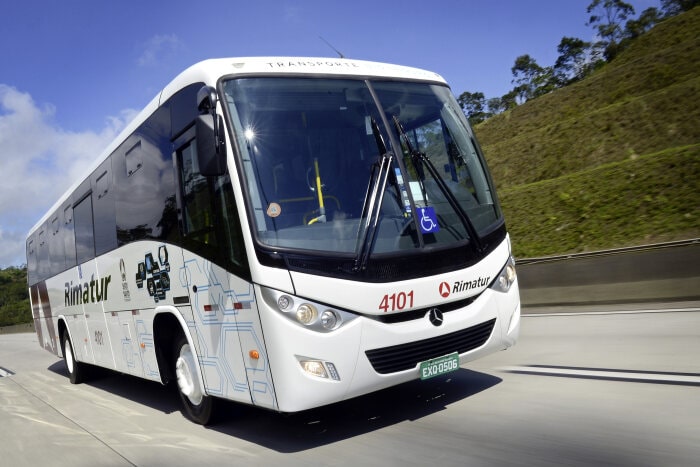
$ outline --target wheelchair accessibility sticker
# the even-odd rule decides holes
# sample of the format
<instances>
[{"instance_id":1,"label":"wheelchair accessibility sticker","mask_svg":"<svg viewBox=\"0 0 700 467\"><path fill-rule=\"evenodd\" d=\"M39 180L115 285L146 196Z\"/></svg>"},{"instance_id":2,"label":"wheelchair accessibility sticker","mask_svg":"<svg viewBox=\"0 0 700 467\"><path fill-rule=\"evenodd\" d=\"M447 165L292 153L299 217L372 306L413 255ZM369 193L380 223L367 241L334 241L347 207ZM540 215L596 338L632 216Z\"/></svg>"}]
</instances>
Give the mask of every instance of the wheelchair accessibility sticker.
<instances>
[{"instance_id":1,"label":"wheelchair accessibility sticker","mask_svg":"<svg viewBox=\"0 0 700 467\"><path fill-rule=\"evenodd\" d=\"M437 233L440 229L437 221L437 217L434 208L430 206L418 208L419 214L419 220L421 232L425 234L430 233Z\"/></svg>"}]
</instances>

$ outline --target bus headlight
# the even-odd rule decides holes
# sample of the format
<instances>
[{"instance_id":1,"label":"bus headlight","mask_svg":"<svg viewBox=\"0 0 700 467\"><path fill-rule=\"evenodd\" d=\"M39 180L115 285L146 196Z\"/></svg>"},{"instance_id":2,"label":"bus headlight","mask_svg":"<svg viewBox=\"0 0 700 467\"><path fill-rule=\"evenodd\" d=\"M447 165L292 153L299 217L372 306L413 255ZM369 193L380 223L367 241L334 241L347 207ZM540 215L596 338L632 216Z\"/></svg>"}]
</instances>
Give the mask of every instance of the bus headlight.
<instances>
[{"instance_id":1,"label":"bus headlight","mask_svg":"<svg viewBox=\"0 0 700 467\"><path fill-rule=\"evenodd\" d=\"M347 323L355 319L358 315L336 308L297 297L272 289L261 286L262 297L267 305L276 310L296 324L315 331L325 333L335 331Z\"/></svg>"},{"instance_id":2,"label":"bus headlight","mask_svg":"<svg viewBox=\"0 0 700 467\"><path fill-rule=\"evenodd\" d=\"M326 329L330 331L331 330L335 329L342 324L342 320L339 314L333 310L327 309L322 313L321 318L321 325Z\"/></svg>"},{"instance_id":3,"label":"bus headlight","mask_svg":"<svg viewBox=\"0 0 700 467\"><path fill-rule=\"evenodd\" d=\"M308 326L317 320L318 315L315 306L305 303L298 307L296 314L296 318L300 323Z\"/></svg>"},{"instance_id":4,"label":"bus headlight","mask_svg":"<svg viewBox=\"0 0 700 467\"><path fill-rule=\"evenodd\" d=\"M282 295L278 298L277 303L280 310L285 311L290 310L293 306L294 303L292 298L288 295Z\"/></svg>"},{"instance_id":5,"label":"bus headlight","mask_svg":"<svg viewBox=\"0 0 700 467\"><path fill-rule=\"evenodd\" d=\"M510 287L512 286L516 279L516 274L514 257L510 256L506 264L500 272L493 284L492 287L494 290L505 293L509 291Z\"/></svg>"}]
</instances>

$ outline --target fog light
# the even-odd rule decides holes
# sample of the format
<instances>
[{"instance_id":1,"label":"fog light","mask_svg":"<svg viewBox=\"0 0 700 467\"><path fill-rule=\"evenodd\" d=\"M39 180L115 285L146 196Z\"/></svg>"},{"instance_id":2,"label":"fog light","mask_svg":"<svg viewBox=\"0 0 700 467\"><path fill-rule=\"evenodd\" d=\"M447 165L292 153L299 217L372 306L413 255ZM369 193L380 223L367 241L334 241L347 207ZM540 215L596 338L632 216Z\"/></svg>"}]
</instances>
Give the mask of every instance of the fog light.
<instances>
[{"instance_id":1,"label":"fog light","mask_svg":"<svg viewBox=\"0 0 700 467\"><path fill-rule=\"evenodd\" d=\"M297 309L296 316L298 321L304 325L308 325L312 323L316 320L317 316L317 312L315 308L311 305L307 304L303 304Z\"/></svg>"},{"instance_id":2,"label":"fog light","mask_svg":"<svg viewBox=\"0 0 700 467\"><path fill-rule=\"evenodd\" d=\"M322 378L328 378L328 376L324 366L322 362L313 360L308 360L304 361L299 361L304 371L314 376Z\"/></svg>"}]
</instances>

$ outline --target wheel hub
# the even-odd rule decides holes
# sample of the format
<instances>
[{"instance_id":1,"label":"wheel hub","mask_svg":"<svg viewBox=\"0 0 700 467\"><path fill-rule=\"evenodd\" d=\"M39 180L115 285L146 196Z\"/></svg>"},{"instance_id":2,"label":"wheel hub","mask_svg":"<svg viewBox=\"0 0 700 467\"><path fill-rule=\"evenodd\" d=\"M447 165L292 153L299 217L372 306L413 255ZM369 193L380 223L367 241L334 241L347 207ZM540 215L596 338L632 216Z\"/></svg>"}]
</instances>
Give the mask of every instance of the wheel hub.
<instances>
[{"instance_id":1,"label":"wheel hub","mask_svg":"<svg viewBox=\"0 0 700 467\"><path fill-rule=\"evenodd\" d=\"M193 405L199 405L203 398L203 392L196 374L194 357L191 351L190 346L186 344L181 349L180 354L176 362L176 374L178 387L182 394L188 398Z\"/></svg>"}]
</instances>

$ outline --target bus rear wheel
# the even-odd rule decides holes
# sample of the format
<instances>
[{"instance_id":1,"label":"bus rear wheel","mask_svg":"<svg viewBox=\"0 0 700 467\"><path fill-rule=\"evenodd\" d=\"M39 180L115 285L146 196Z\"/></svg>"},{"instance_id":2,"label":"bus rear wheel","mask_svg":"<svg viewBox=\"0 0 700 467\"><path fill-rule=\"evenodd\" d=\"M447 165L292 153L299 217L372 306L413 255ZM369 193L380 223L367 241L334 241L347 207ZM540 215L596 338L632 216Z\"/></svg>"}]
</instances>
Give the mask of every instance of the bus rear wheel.
<instances>
[{"instance_id":1,"label":"bus rear wheel","mask_svg":"<svg viewBox=\"0 0 700 467\"><path fill-rule=\"evenodd\" d=\"M174 366L178 390L183 406L183 412L185 416L196 423L203 425L209 424L212 419L213 398L204 394L204 390L201 386L196 367L196 357L185 336L183 334L176 342L174 352L175 359Z\"/></svg>"},{"instance_id":2,"label":"bus rear wheel","mask_svg":"<svg viewBox=\"0 0 700 467\"><path fill-rule=\"evenodd\" d=\"M84 381L86 372L85 365L77 361L74 354L73 347L67 332L65 332L62 341L62 350L69 375L70 381L73 384L78 384Z\"/></svg>"}]
</instances>

